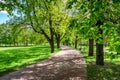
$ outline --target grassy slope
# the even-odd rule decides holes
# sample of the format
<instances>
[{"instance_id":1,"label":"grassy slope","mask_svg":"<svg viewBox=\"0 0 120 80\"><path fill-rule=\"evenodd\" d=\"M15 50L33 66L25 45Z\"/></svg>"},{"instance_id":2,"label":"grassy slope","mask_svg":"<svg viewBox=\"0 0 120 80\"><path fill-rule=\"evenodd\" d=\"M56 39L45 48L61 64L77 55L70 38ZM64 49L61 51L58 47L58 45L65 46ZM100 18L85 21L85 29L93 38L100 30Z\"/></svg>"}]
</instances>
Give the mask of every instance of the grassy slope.
<instances>
[{"instance_id":1,"label":"grassy slope","mask_svg":"<svg viewBox=\"0 0 120 80\"><path fill-rule=\"evenodd\" d=\"M26 65L34 63L45 59L49 57L50 56L51 56L50 50L49 46L41 46L37 47L14 47L0 48L0 76L1 76L9 72L11 72L17 70L22 67L26 66Z\"/></svg>"},{"instance_id":2,"label":"grassy slope","mask_svg":"<svg viewBox=\"0 0 120 80\"><path fill-rule=\"evenodd\" d=\"M120 55L112 55L113 56L115 57L112 59L111 58L111 54L109 53L105 53L105 58L104 56L105 60L105 64L106 65L102 66L95 65L95 56L91 57L88 57L87 51L86 51L82 53L87 63L87 80L120 80Z\"/></svg>"}]
</instances>

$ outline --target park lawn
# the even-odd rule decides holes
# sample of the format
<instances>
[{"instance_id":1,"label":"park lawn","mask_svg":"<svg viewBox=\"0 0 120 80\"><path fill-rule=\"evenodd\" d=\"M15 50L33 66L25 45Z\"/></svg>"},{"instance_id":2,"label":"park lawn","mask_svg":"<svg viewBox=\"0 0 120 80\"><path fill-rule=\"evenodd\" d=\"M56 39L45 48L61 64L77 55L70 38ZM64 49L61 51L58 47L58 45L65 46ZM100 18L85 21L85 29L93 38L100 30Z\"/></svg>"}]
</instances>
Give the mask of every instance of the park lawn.
<instances>
[{"instance_id":1,"label":"park lawn","mask_svg":"<svg viewBox=\"0 0 120 80\"><path fill-rule=\"evenodd\" d=\"M105 53L105 58L104 56L105 62L105 64L106 65L102 66L95 65L95 59L96 57L95 56L91 57L86 56L88 55L87 52L84 52L82 53L86 61L87 65L87 80L120 80L120 55L115 54L113 59L112 57L111 59L111 54L109 53Z\"/></svg>"},{"instance_id":2,"label":"park lawn","mask_svg":"<svg viewBox=\"0 0 120 80\"><path fill-rule=\"evenodd\" d=\"M47 58L56 53L52 53L51 55L50 51L50 47L48 46L35 46L37 47L33 46L35 47L1 47L0 50L0 76L4 76L3 75L13 71L17 70L26 66L30 64L32 64L38 62ZM56 52L60 50L56 49Z\"/></svg>"}]
</instances>

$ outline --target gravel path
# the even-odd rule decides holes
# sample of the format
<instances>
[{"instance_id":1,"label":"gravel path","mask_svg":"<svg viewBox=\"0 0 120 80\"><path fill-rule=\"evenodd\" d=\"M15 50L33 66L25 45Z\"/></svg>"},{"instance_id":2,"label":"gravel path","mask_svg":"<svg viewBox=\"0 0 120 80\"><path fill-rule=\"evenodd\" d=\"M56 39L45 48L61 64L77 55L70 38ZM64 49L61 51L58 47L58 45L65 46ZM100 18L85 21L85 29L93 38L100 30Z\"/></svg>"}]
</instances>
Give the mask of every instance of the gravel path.
<instances>
[{"instance_id":1,"label":"gravel path","mask_svg":"<svg viewBox=\"0 0 120 80\"><path fill-rule=\"evenodd\" d=\"M50 58L37 63L32 65L28 66L27 67L17 71L11 73L2 77L0 77L0 80L86 80L86 65L85 61L80 53L80 51L75 50L65 46L61 46L62 50L52 57L50 57Z\"/></svg>"}]
</instances>

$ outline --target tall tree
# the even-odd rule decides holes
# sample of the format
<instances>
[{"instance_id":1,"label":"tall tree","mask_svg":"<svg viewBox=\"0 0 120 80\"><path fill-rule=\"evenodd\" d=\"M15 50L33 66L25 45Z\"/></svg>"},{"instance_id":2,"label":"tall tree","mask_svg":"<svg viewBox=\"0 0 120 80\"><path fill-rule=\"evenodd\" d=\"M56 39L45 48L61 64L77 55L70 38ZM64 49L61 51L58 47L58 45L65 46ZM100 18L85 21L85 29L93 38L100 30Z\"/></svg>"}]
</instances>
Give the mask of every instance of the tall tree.
<instances>
[{"instance_id":1,"label":"tall tree","mask_svg":"<svg viewBox=\"0 0 120 80\"><path fill-rule=\"evenodd\" d=\"M30 24L35 32L39 33L45 36L45 37L49 43L51 47L51 53L55 52L54 51L54 40L55 28L53 27L56 27L52 24L54 24L54 18L56 17L57 11L55 7L57 7L56 3L57 4L62 2L63 1L55 0L21 0L23 1L19 0L15 1L14 0L8 1L10 0L4 0L4 1L3 5L5 2L5 7L8 7L6 8L11 10L9 11L13 11L13 10L17 12L22 15L22 19L23 17L26 21L26 22ZM8 4L12 5L9 8ZM64 6L59 6L62 7Z\"/></svg>"},{"instance_id":2,"label":"tall tree","mask_svg":"<svg viewBox=\"0 0 120 80\"><path fill-rule=\"evenodd\" d=\"M84 28L84 32L85 30L88 34L90 29L91 31L92 26L94 29L92 32L93 35L93 32L95 36L92 37L92 40L93 38L96 42L96 64L99 65L104 65L104 53L103 49L104 45L103 47L105 36L106 38L106 34L109 35L108 33L112 30L109 29L111 28L115 29L115 26L111 26L107 27L109 26L105 24L111 23L114 24L114 19L117 19L115 18L119 19L119 18L114 16L116 15L115 12L112 10L115 10L115 7L118 8L115 6L118 1L114 0L94 0L96 1L92 0L85 0L79 1L81 0L77 1L79 0L72 0L74 1L69 1L69 3L68 7L77 6L77 10L78 8L79 12L81 12L80 14L84 15L87 14L87 16L85 20L84 18L82 22L88 23L88 24L87 28L85 24L82 29L83 30ZM82 5L77 5L80 4ZM107 33L105 32L108 31Z\"/></svg>"},{"instance_id":3,"label":"tall tree","mask_svg":"<svg viewBox=\"0 0 120 80\"><path fill-rule=\"evenodd\" d=\"M55 32L54 35L55 33L56 44L57 42L57 48L60 48L60 44L61 40L64 35L67 28L68 21L69 23L68 17L66 13L65 5L66 3L65 2L61 0L62 1L58 0L55 4L55 8L54 6L55 9L53 11L58 13L54 14L53 19L53 24Z\"/></svg>"}]
</instances>

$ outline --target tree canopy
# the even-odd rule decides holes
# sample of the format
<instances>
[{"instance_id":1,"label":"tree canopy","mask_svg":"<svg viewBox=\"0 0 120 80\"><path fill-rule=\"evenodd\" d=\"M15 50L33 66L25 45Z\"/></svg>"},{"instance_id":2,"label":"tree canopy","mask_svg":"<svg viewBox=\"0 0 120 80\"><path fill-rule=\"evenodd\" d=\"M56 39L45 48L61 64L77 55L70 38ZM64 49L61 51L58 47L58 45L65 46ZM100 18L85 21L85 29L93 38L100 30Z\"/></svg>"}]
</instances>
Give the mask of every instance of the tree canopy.
<instances>
[{"instance_id":1,"label":"tree canopy","mask_svg":"<svg viewBox=\"0 0 120 80\"><path fill-rule=\"evenodd\" d=\"M119 43L120 39L120 30L119 32L120 26L120 1L118 0L3 0L1 1L0 2L0 6L1 4L0 10L6 10L12 17L12 19L7 23L5 29L2 24L0 30L4 29L3 33L1 30L2 37L3 38L7 37L11 38L11 35L17 36L18 35L22 35L22 33L24 33L24 37L18 38L18 42L22 41L22 38L28 38L25 40L29 42L33 41L33 37L34 38L39 40L38 38L33 35L31 36L32 32L33 34L38 35L43 38L41 40L45 39L42 37L44 36L46 40L50 44L52 54L54 51L54 46L55 42L57 42L57 46L59 49L61 41L64 43L71 44L71 43L75 44L75 49L79 43L77 42L82 38L83 38L90 41L91 46L89 46L89 47L93 46L93 42L90 40L94 40L96 44L96 64L100 65L104 65L104 45L107 44L110 48L110 49L115 51L120 52L119 47L120 47ZM10 27L11 25L12 27L11 28L7 27L8 23ZM12 32L11 31L7 31L7 30L12 30ZM5 33L4 35L4 31L6 31ZM15 40L14 38L14 42L16 42ZM7 34L11 33L10 35ZM92 49L94 48L89 48Z\"/></svg>"}]
</instances>

